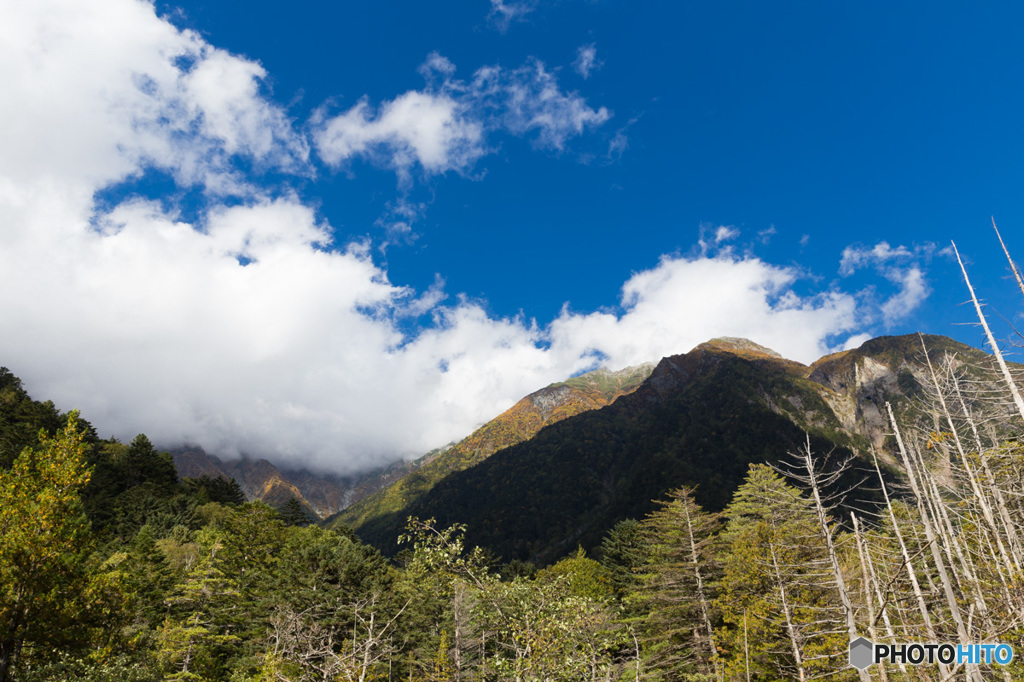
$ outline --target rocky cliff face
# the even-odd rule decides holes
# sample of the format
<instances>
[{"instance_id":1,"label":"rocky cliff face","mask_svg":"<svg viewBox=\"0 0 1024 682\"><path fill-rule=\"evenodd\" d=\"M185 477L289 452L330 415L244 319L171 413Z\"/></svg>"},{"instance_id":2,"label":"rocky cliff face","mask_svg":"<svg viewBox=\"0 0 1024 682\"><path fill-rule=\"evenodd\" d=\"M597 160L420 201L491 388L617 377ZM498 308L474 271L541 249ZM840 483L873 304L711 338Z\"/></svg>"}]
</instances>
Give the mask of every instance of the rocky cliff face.
<instances>
[{"instance_id":1,"label":"rocky cliff face","mask_svg":"<svg viewBox=\"0 0 1024 682\"><path fill-rule=\"evenodd\" d=\"M821 394L845 429L863 436L876 448L881 449L891 429L884 406L886 401L892 402L902 421L917 423L925 416L920 403L932 393L933 380L927 367L925 348L936 366L947 355L961 371L978 379L999 382L993 371L991 355L941 336L915 334L899 337L881 337L868 341L859 348L826 356L811 365L807 378L825 388Z\"/></svg>"}]
</instances>

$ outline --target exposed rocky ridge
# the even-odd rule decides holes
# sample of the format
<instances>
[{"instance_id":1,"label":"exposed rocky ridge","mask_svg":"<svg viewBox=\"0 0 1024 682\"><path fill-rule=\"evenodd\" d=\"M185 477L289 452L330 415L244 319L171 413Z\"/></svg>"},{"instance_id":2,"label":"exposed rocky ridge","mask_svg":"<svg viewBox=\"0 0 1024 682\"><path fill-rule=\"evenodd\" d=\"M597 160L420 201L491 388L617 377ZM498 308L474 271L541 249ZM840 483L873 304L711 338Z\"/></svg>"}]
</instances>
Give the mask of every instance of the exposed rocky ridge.
<instances>
[{"instance_id":1,"label":"exposed rocky ridge","mask_svg":"<svg viewBox=\"0 0 1024 682\"><path fill-rule=\"evenodd\" d=\"M859 348L826 356L813 363L809 369L808 379L825 388L821 394L844 429L862 436L875 448L882 449L887 435L891 432L884 406L885 401L892 402L902 421L912 425L928 418L915 403L931 393L932 380L924 356L925 347L936 366L944 354L955 356L957 364L965 374L976 379L991 379L995 378L991 355L941 336L913 334L899 337L881 337L867 341Z\"/></svg>"}]
</instances>

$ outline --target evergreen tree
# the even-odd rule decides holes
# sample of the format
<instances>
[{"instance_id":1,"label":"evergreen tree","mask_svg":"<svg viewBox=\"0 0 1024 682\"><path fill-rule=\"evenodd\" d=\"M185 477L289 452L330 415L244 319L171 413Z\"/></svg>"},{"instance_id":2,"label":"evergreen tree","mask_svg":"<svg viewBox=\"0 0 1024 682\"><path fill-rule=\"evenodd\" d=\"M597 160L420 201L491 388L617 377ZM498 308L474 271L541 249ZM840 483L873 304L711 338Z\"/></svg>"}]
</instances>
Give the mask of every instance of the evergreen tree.
<instances>
[{"instance_id":1,"label":"evergreen tree","mask_svg":"<svg viewBox=\"0 0 1024 682\"><path fill-rule=\"evenodd\" d=\"M240 506L246 502L246 497L240 485L234 479L221 476L213 477L203 474L196 478L186 478L181 481L186 492L197 500L198 505L213 502L227 505Z\"/></svg>"},{"instance_id":2,"label":"evergreen tree","mask_svg":"<svg viewBox=\"0 0 1024 682\"><path fill-rule=\"evenodd\" d=\"M642 522L638 537L646 544L647 561L639 578L641 584L633 599L643 616L641 630L649 665L667 679L679 679L684 675L700 674L712 679L717 670L714 640L711 584L718 572L712 549L712 542L720 524L717 516L703 511L693 498L692 489L681 488L670 493L668 499L660 502L660 507Z\"/></svg>"},{"instance_id":3,"label":"evergreen tree","mask_svg":"<svg viewBox=\"0 0 1024 682\"><path fill-rule=\"evenodd\" d=\"M639 585L639 574L647 559L648 549L640 531L640 523L635 519L626 519L617 523L603 540L599 552L601 562L608 576L611 587L616 598L621 600Z\"/></svg>"},{"instance_id":4,"label":"evergreen tree","mask_svg":"<svg viewBox=\"0 0 1024 682\"><path fill-rule=\"evenodd\" d=\"M159 630L157 656L167 673L166 679L195 680L218 673L220 653L222 647L238 640L229 623L218 617L227 605L227 601L238 595L234 580L226 573L222 555L223 541L222 533L207 527L198 533L199 554L171 595L164 601L171 612Z\"/></svg>"},{"instance_id":5,"label":"evergreen tree","mask_svg":"<svg viewBox=\"0 0 1024 682\"><path fill-rule=\"evenodd\" d=\"M310 516L299 500L293 494L278 510L278 515L281 521L287 526L308 526L311 522Z\"/></svg>"},{"instance_id":6,"label":"evergreen tree","mask_svg":"<svg viewBox=\"0 0 1024 682\"><path fill-rule=\"evenodd\" d=\"M784 482L768 465L751 465L747 478L724 513L729 522L721 535L723 575L716 585L717 597L714 602L721 615L722 625L715 632L716 643L723 655L727 677L751 674L776 679L802 679L833 672L841 679L853 673L844 657L848 639L826 549L821 542L813 504Z\"/></svg>"}]
</instances>

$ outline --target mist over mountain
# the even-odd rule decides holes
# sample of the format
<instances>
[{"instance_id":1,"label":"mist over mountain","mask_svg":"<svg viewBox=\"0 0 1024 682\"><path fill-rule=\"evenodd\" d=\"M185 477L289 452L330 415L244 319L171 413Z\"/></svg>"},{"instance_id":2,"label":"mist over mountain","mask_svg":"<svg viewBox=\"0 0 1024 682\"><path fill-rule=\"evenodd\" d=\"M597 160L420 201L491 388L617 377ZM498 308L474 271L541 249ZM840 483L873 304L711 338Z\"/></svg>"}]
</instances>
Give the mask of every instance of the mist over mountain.
<instances>
[{"instance_id":1,"label":"mist over mountain","mask_svg":"<svg viewBox=\"0 0 1024 682\"><path fill-rule=\"evenodd\" d=\"M172 448L175 463L182 477L221 476L236 480L248 498L264 501L278 507L294 497L313 515L323 519L361 502L345 516L345 523L389 509L396 509L410 499L417 497L450 472L463 469L484 459L495 451L531 437L542 427L573 415L606 405L617 397L635 389L654 369L651 363L615 371L600 369L549 386L526 397L461 441L433 450L414 460L393 462L389 465L343 476L301 467L301 459L283 458L274 461L251 457L221 458L195 446Z\"/></svg>"}]
</instances>

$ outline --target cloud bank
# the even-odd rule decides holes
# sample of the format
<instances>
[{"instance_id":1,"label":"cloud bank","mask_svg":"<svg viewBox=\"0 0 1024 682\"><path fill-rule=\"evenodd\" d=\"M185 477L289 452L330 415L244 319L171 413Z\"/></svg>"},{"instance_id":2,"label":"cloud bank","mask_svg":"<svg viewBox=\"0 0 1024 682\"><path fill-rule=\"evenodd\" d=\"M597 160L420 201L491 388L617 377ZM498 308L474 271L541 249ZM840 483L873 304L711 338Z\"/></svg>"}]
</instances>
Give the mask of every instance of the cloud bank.
<instances>
[{"instance_id":1,"label":"cloud bank","mask_svg":"<svg viewBox=\"0 0 1024 682\"><path fill-rule=\"evenodd\" d=\"M487 137L498 129L555 150L611 115L560 89L552 73L536 60L514 70L487 66L461 82L444 58L432 56L424 70L435 84L375 106L365 100L337 116L320 115L304 127L264 93L262 66L214 47L158 17L149 3L127 0L84 3L50 0L8 7L0 32L0 223L0 313L5 321L0 362L22 377L35 396L54 399L62 409L80 408L103 434L126 439L143 430L164 447L189 442L224 455L249 454L343 473L418 454L460 437L538 387L601 364L616 368L682 352L715 335L745 336L807 362L837 345L860 324L856 297L836 291L801 296L793 291L801 273L727 250L664 258L623 283L620 299L599 312L576 312L568 305L550 322L490 316L479 303L445 295L441 281L425 293L391 282L363 242L345 243L313 207L280 187L264 187L253 167L314 177L312 146L329 166L362 156L399 170L464 171L488 150ZM111 205L98 199L104 190L155 169L172 176L178 187L196 188L208 198L198 217L186 218L173 201L123 197ZM734 227L719 227L716 242L736 237Z\"/></svg>"}]
</instances>

